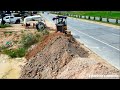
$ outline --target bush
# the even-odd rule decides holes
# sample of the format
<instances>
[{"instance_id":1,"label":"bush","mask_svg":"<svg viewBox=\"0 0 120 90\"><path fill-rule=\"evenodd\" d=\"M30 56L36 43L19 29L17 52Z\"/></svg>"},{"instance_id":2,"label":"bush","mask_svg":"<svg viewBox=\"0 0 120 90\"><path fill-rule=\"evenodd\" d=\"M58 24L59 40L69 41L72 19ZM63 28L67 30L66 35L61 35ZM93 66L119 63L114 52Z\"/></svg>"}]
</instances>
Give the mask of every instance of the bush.
<instances>
[{"instance_id":1,"label":"bush","mask_svg":"<svg viewBox=\"0 0 120 90\"><path fill-rule=\"evenodd\" d=\"M35 36L37 40L37 41L41 41L43 36L43 33L41 32L37 32L36 31Z\"/></svg>"},{"instance_id":2,"label":"bush","mask_svg":"<svg viewBox=\"0 0 120 90\"><path fill-rule=\"evenodd\" d=\"M43 35L48 35L49 33L49 31L48 30L44 30L42 31L41 31Z\"/></svg>"},{"instance_id":3,"label":"bush","mask_svg":"<svg viewBox=\"0 0 120 90\"><path fill-rule=\"evenodd\" d=\"M12 50L6 49L1 52L8 55L12 58L21 57L25 56L26 50L25 48L17 48L19 49L14 49Z\"/></svg>"},{"instance_id":4,"label":"bush","mask_svg":"<svg viewBox=\"0 0 120 90\"><path fill-rule=\"evenodd\" d=\"M27 34L23 34L22 38L20 42L24 48L27 48L34 44L38 42L40 37L37 36L31 33Z\"/></svg>"},{"instance_id":5,"label":"bush","mask_svg":"<svg viewBox=\"0 0 120 90\"><path fill-rule=\"evenodd\" d=\"M12 27L10 26L12 25L6 24L2 25L4 24L0 24L0 28Z\"/></svg>"},{"instance_id":6,"label":"bush","mask_svg":"<svg viewBox=\"0 0 120 90\"><path fill-rule=\"evenodd\" d=\"M26 50L25 48L20 48L16 50L17 56L17 57L21 57L25 56Z\"/></svg>"}]
</instances>

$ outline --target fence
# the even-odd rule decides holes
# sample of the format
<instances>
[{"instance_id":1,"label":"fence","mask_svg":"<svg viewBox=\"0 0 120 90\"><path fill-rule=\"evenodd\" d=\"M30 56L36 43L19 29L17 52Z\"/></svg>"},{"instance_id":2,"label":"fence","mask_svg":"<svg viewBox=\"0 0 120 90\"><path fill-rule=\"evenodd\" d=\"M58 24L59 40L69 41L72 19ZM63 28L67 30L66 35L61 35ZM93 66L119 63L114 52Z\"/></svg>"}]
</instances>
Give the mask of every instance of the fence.
<instances>
[{"instance_id":1,"label":"fence","mask_svg":"<svg viewBox=\"0 0 120 90\"><path fill-rule=\"evenodd\" d=\"M91 16L83 16L79 15L67 14L62 14L70 17L80 18L92 20L100 21L113 23L118 24L120 24L120 19L116 19L106 18L99 16L101 17L97 17L93 16L95 17Z\"/></svg>"}]
</instances>

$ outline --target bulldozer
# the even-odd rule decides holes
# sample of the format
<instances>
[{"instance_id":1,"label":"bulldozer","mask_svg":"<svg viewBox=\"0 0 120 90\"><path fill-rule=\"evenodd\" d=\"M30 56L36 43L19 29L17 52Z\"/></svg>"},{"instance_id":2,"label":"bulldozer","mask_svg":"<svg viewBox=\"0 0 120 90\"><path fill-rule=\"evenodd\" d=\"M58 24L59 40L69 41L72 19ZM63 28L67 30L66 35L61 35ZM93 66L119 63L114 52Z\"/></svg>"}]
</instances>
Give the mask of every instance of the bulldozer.
<instances>
[{"instance_id":1,"label":"bulldozer","mask_svg":"<svg viewBox=\"0 0 120 90\"><path fill-rule=\"evenodd\" d=\"M67 17L65 16L57 16L53 18L53 21L56 20L56 24L55 24L57 29L57 33L58 31L66 34L68 33L67 30ZM70 33L70 32L69 31L69 33Z\"/></svg>"}]
</instances>

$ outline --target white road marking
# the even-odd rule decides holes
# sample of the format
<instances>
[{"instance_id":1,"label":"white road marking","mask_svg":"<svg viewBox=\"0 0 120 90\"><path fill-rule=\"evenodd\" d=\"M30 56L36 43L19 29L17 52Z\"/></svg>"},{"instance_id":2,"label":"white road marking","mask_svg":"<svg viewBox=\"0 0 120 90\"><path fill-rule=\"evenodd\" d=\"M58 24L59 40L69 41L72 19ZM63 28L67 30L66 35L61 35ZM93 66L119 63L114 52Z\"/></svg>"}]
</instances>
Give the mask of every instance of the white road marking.
<instances>
[{"instance_id":1,"label":"white road marking","mask_svg":"<svg viewBox=\"0 0 120 90\"><path fill-rule=\"evenodd\" d=\"M69 26L71 28L78 32L83 34L87 36L100 42L104 44L117 50L120 51L120 49L117 48L104 42L93 37L87 34L77 30L78 29L75 29Z\"/></svg>"},{"instance_id":2,"label":"white road marking","mask_svg":"<svg viewBox=\"0 0 120 90\"><path fill-rule=\"evenodd\" d=\"M118 36L120 37L120 35L112 33L113 35Z\"/></svg>"}]
</instances>

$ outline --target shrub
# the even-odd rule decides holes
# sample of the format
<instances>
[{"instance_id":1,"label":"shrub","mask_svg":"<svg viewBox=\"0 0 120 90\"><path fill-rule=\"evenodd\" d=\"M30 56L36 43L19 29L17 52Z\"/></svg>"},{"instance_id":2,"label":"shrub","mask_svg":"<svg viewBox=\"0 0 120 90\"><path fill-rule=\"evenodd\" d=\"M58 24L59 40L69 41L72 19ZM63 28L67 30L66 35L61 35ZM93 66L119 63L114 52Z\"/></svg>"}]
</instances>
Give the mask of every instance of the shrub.
<instances>
[{"instance_id":1,"label":"shrub","mask_svg":"<svg viewBox=\"0 0 120 90\"><path fill-rule=\"evenodd\" d=\"M13 58L16 57L16 56L15 52L11 50L6 49L1 52L5 54L6 54L11 57Z\"/></svg>"},{"instance_id":2,"label":"shrub","mask_svg":"<svg viewBox=\"0 0 120 90\"><path fill-rule=\"evenodd\" d=\"M41 32L37 32L36 31L35 36L37 40L37 41L41 41L43 36L43 33Z\"/></svg>"},{"instance_id":3,"label":"shrub","mask_svg":"<svg viewBox=\"0 0 120 90\"><path fill-rule=\"evenodd\" d=\"M36 43L39 41L39 37L36 37L34 34L30 33L28 34L23 34L22 38L20 42L24 48L27 48Z\"/></svg>"},{"instance_id":4,"label":"shrub","mask_svg":"<svg viewBox=\"0 0 120 90\"><path fill-rule=\"evenodd\" d=\"M49 31L48 30L44 30L42 31L41 31L43 35L48 35L49 33Z\"/></svg>"},{"instance_id":5,"label":"shrub","mask_svg":"<svg viewBox=\"0 0 120 90\"><path fill-rule=\"evenodd\" d=\"M17 56L17 57L21 57L25 56L26 50L25 48L20 48L16 50Z\"/></svg>"},{"instance_id":6,"label":"shrub","mask_svg":"<svg viewBox=\"0 0 120 90\"><path fill-rule=\"evenodd\" d=\"M1 52L8 55L12 58L21 57L25 56L26 50L25 48L17 48L19 49L15 49L11 50L13 49L9 50L11 49L6 49Z\"/></svg>"}]
</instances>

